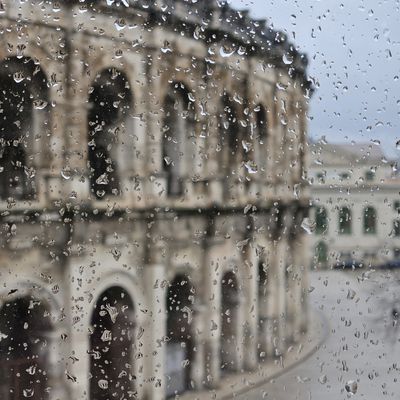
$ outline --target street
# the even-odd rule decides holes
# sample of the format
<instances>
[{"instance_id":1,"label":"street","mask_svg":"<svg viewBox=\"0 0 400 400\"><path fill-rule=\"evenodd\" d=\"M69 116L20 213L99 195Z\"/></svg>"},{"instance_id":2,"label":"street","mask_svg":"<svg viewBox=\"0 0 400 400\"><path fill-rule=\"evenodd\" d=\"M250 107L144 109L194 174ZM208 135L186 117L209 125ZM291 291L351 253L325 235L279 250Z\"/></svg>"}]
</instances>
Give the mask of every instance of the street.
<instances>
[{"instance_id":1,"label":"street","mask_svg":"<svg viewBox=\"0 0 400 400\"><path fill-rule=\"evenodd\" d=\"M242 399L299 400L335 400L348 398L374 400L390 398L400 399L399 373L400 369L400 345L396 322L398 316L389 303L396 294L400 298L400 284L395 283L395 272L371 272L363 270L355 271L332 271L312 272L310 276L310 285L311 289L310 300L312 307L322 312L328 325L328 336L321 347L307 360L275 379L235 398Z\"/></svg>"}]
</instances>

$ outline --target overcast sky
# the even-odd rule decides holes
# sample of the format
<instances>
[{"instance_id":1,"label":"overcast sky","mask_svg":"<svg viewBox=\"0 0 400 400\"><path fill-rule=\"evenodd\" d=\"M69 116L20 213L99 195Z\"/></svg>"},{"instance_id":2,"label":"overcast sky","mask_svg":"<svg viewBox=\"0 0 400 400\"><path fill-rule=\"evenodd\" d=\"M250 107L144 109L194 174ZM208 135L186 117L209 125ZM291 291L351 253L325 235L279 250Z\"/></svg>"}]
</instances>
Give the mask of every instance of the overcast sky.
<instances>
[{"instance_id":1,"label":"overcast sky","mask_svg":"<svg viewBox=\"0 0 400 400\"><path fill-rule=\"evenodd\" d=\"M235 0L231 0L231 5L238 9L249 8L254 17L265 18L276 28L287 32L290 38L300 50L307 53L310 61L309 73L319 84L311 103L310 135L315 138L325 135L329 142L380 141L385 152L391 157L400 157L400 150L396 149L395 143L400 137L400 0Z\"/></svg>"}]
</instances>

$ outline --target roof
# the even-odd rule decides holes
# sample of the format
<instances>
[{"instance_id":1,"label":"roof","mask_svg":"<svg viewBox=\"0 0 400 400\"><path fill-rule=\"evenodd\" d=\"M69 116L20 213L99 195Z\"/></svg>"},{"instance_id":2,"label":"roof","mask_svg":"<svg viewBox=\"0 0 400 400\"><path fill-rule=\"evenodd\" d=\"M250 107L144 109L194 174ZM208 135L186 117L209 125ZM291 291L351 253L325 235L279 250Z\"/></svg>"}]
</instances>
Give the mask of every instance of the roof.
<instances>
[{"instance_id":1,"label":"roof","mask_svg":"<svg viewBox=\"0 0 400 400\"><path fill-rule=\"evenodd\" d=\"M156 2L125 0L107 0L107 8L93 2L92 7L105 10L107 9L123 11L125 17L131 13L135 14L135 9L147 13L151 16L148 22L148 27L155 26L173 27L174 31L178 29L182 32L187 32L190 37L195 37L208 43L227 39L237 44L236 53L250 56L255 54L282 69L286 69L292 78L297 77L302 81L302 87L312 93L314 88L306 72L308 61L306 54L299 52L294 44L290 42L286 33L273 29L266 19L253 19L248 10L236 10L229 5L228 1L214 0L167 0L160 4Z\"/></svg>"},{"instance_id":2,"label":"roof","mask_svg":"<svg viewBox=\"0 0 400 400\"><path fill-rule=\"evenodd\" d=\"M377 145L372 142L346 143L329 144L323 141L310 144L310 149L314 165L316 162L317 164L321 163L325 166L351 166L362 165L381 164L386 158L386 157L380 145Z\"/></svg>"}]
</instances>

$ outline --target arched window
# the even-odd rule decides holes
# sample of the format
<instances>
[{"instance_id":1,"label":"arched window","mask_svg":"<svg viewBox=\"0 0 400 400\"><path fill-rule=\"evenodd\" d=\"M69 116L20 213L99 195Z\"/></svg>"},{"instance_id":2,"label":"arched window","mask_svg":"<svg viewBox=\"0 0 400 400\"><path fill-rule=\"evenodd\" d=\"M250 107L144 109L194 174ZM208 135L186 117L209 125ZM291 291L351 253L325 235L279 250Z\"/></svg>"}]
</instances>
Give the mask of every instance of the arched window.
<instances>
[{"instance_id":1,"label":"arched window","mask_svg":"<svg viewBox=\"0 0 400 400\"><path fill-rule=\"evenodd\" d=\"M318 243L315 249L315 259L317 263L322 264L326 264L328 260L328 248L326 244L327 243L321 242Z\"/></svg>"},{"instance_id":2,"label":"arched window","mask_svg":"<svg viewBox=\"0 0 400 400\"><path fill-rule=\"evenodd\" d=\"M46 136L44 132L47 122L48 111L47 106L49 100L48 95L48 89L46 77L40 68L32 59L26 58L19 59L15 58L9 58L0 63L0 107L2 111L0 115L0 198L5 199L9 197L19 200L32 199L35 193L35 168L39 165L35 165L35 157L43 151L37 138L42 138Z\"/></svg>"},{"instance_id":3,"label":"arched window","mask_svg":"<svg viewBox=\"0 0 400 400\"><path fill-rule=\"evenodd\" d=\"M107 69L98 74L92 85L89 98L88 129L89 140L88 141L88 148L90 172L90 185L92 193L99 199L105 198L105 196L114 195L118 195L120 191L120 183L118 177L118 164L117 166L119 141L127 119L132 102L132 96L127 78L122 72L115 69Z\"/></svg>"},{"instance_id":4,"label":"arched window","mask_svg":"<svg viewBox=\"0 0 400 400\"><path fill-rule=\"evenodd\" d=\"M259 104L256 108L256 116L255 139L254 143L255 149L255 153L256 157L255 161L260 169L265 169L267 166L268 148L267 150L268 128L268 122L266 108Z\"/></svg>"},{"instance_id":5,"label":"arched window","mask_svg":"<svg viewBox=\"0 0 400 400\"><path fill-rule=\"evenodd\" d=\"M164 123L163 150L163 165L167 181L167 193L171 196L178 196L183 194L183 180L186 167L185 163L188 162L187 157L187 143L189 138L194 136L194 119L193 115L194 107L193 103L190 99L189 93L182 83L175 83L170 89L166 97L164 105L165 115Z\"/></svg>"},{"instance_id":6,"label":"arched window","mask_svg":"<svg viewBox=\"0 0 400 400\"><path fill-rule=\"evenodd\" d=\"M339 211L339 234L351 234L352 228L352 221L351 210L347 207L341 207Z\"/></svg>"},{"instance_id":7,"label":"arched window","mask_svg":"<svg viewBox=\"0 0 400 400\"><path fill-rule=\"evenodd\" d=\"M316 210L316 220L315 218L316 226L316 231L315 229L316 234L323 234L327 231L328 225L327 210L323 207L318 207Z\"/></svg>"},{"instance_id":8,"label":"arched window","mask_svg":"<svg viewBox=\"0 0 400 400\"><path fill-rule=\"evenodd\" d=\"M230 176L233 170L239 167L240 160L242 159L243 152L244 150L241 141L242 141L240 128L236 110L231 97L227 94L225 94L222 99L222 110L219 116L219 131L220 129L219 143L221 150L221 157L222 169L224 172L225 176Z\"/></svg>"},{"instance_id":9,"label":"arched window","mask_svg":"<svg viewBox=\"0 0 400 400\"><path fill-rule=\"evenodd\" d=\"M377 214L375 208L369 206L364 209L363 215L364 229L364 233L369 234L375 234L376 232L376 226Z\"/></svg>"}]
</instances>

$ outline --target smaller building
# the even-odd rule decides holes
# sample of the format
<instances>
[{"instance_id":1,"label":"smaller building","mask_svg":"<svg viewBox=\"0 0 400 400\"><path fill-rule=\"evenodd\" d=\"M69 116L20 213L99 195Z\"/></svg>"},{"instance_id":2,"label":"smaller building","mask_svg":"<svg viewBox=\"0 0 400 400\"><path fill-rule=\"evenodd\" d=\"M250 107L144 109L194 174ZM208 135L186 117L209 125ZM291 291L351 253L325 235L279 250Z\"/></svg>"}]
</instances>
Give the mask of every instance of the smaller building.
<instances>
[{"instance_id":1,"label":"smaller building","mask_svg":"<svg viewBox=\"0 0 400 400\"><path fill-rule=\"evenodd\" d=\"M387 158L380 147L372 142L352 144L328 144L322 140L310 145L311 149L312 165L309 172L312 183L313 209L310 216L313 234L311 241L314 249L311 264L321 267L330 267L350 262L357 263L361 262L365 265L377 266L394 259L400 259L400 181L395 163Z\"/></svg>"}]
</instances>

